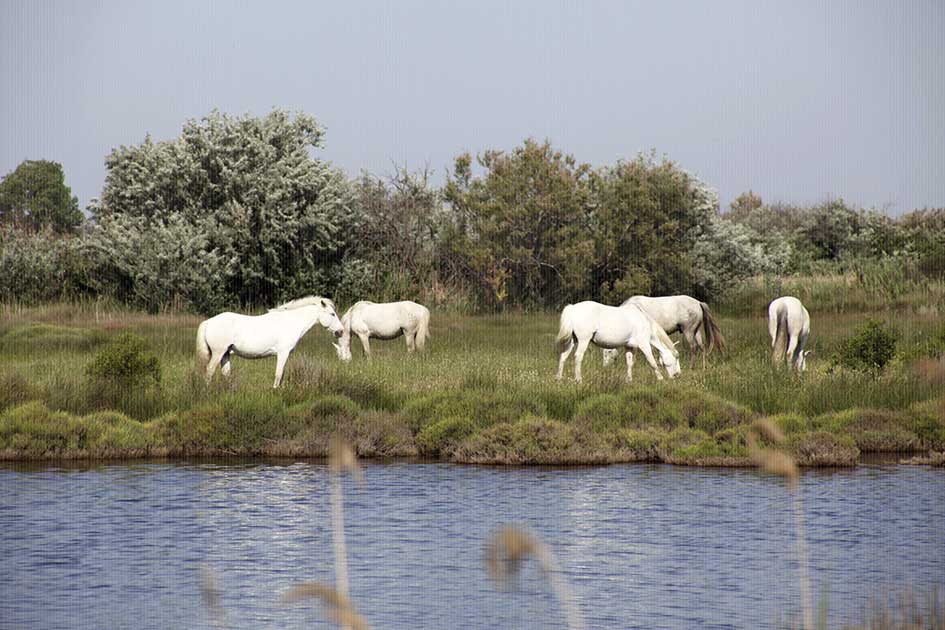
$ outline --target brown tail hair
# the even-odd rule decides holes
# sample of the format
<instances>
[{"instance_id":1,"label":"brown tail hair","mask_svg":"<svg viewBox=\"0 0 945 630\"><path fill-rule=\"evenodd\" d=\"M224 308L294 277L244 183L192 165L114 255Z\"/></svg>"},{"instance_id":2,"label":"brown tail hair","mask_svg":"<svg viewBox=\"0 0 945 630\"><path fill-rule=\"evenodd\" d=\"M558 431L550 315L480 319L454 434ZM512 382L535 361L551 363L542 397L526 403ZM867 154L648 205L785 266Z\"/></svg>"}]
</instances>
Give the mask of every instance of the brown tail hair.
<instances>
[{"instance_id":1,"label":"brown tail hair","mask_svg":"<svg viewBox=\"0 0 945 630\"><path fill-rule=\"evenodd\" d=\"M705 331L708 352L711 352L713 348L718 348L719 351L724 353L726 346L724 338L707 304L701 301L700 303L703 316L702 321L702 325Z\"/></svg>"}]
</instances>

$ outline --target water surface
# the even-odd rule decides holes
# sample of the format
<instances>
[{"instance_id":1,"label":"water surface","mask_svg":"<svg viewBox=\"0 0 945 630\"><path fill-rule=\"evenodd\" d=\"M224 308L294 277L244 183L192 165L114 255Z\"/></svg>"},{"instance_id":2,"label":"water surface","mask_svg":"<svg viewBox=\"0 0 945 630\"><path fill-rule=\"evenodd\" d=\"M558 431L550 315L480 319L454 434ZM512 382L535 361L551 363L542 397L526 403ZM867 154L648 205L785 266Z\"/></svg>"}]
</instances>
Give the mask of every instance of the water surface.
<instances>
[{"instance_id":1,"label":"water surface","mask_svg":"<svg viewBox=\"0 0 945 630\"><path fill-rule=\"evenodd\" d=\"M345 511L352 598L375 628L564 628L563 617L537 568L528 564L513 590L497 591L483 568L483 542L500 524L515 523L531 529L551 545L591 628L759 628L799 613L794 518L790 496L780 479L751 470L685 468L657 465L562 468L493 468L404 462L366 465L363 485L345 480ZM258 462L237 463L187 462L112 464L73 467L0 465L0 628L186 628L211 626L198 589L198 568L202 563L217 572L229 626L244 628L326 627L316 605L281 606L278 596L296 582L333 580L328 472L324 463ZM945 585L945 471L922 467L864 466L854 470L806 472L800 485L816 597L827 596L832 621L858 621L871 596L911 586L920 592Z\"/></svg>"}]
</instances>

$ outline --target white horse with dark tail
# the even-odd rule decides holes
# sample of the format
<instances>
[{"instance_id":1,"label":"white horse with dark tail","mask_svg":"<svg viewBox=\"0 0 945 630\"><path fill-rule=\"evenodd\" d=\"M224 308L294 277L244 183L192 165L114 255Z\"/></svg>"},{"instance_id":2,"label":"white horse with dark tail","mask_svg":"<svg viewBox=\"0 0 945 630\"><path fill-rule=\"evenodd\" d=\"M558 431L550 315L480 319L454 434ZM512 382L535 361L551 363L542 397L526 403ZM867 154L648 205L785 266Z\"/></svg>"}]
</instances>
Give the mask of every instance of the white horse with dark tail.
<instances>
[{"instance_id":1,"label":"white horse with dark tail","mask_svg":"<svg viewBox=\"0 0 945 630\"><path fill-rule=\"evenodd\" d=\"M799 372L806 370L806 358L811 352L804 349L810 333L810 315L799 299L789 296L777 298L770 303L768 309L768 325L772 346L772 361L776 366L787 359L792 367Z\"/></svg>"},{"instance_id":2,"label":"white horse with dark tail","mask_svg":"<svg viewBox=\"0 0 945 630\"><path fill-rule=\"evenodd\" d=\"M274 389L281 384L284 368L287 360L302 336L317 323L339 336L343 333L343 327L331 299L315 296L309 296L285 303L259 316L250 316L229 312L222 313L204 321L198 326L196 340L196 365L199 372L205 372L206 381L210 382L218 365L225 377L230 375L231 355L252 359L267 357L273 355L277 356Z\"/></svg>"},{"instance_id":3,"label":"white horse with dark tail","mask_svg":"<svg viewBox=\"0 0 945 630\"><path fill-rule=\"evenodd\" d=\"M656 347L662 363L671 379L680 374L678 353L663 328L640 308L632 305L621 307L606 306L592 301L586 301L564 307L561 315L559 330L556 341L560 353L557 379L562 379L565 362L576 344L575 365L575 381L582 381L581 366L586 349L591 342L602 348L626 351L627 379L632 381L633 349L640 350L656 374L658 380L664 379L651 349Z\"/></svg>"},{"instance_id":4,"label":"white horse with dark tail","mask_svg":"<svg viewBox=\"0 0 945 630\"><path fill-rule=\"evenodd\" d=\"M638 306L659 324L668 335L680 331L690 347L691 358L690 367L694 369L697 349L702 355L703 370L706 366L706 355L714 349L725 352L725 341L708 305L687 295L676 295L660 297L634 296L625 301L621 306L634 305ZM604 350L604 366L608 365L614 358L618 352Z\"/></svg>"},{"instance_id":5,"label":"white horse with dark tail","mask_svg":"<svg viewBox=\"0 0 945 630\"><path fill-rule=\"evenodd\" d=\"M430 312L426 307L411 301L403 301L391 303L375 303L368 301L359 301L347 310L341 319L343 330L337 343L333 344L340 359L346 362L351 360L352 356L350 347L352 333L359 338L366 357L371 358L370 338L389 340L404 335L408 352L422 351L429 336Z\"/></svg>"}]
</instances>

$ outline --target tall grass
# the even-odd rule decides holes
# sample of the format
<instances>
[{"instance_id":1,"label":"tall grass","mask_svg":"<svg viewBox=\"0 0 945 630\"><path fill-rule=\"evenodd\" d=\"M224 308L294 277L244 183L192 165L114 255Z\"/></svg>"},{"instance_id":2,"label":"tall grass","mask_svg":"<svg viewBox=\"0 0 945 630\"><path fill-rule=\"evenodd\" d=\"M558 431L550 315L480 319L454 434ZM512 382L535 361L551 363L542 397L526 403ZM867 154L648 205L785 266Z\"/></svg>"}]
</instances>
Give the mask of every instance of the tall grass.
<instances>
[{"instance_id":1,"label":"tall grass","mask_svg":"<svg viewBox=\"0 0 945 630\"><path fill-rule=\"evenodd\" d=\"M899 331L899 353L881 374L834 369L830 358L854 327L877 313L813 313L810 366L803 376L771 368L764 310L719 319L729 344L725 355L711 354L708 369L685 370L677 382L657 382L649 370L639 370L634 384L627 384L620 366L603 368L599 350L585 356L585 383L554 382L557 315L512 313L484 316L434 313L432 341L424 353L407 356L402 341L376 342L374 359L366 362L357 350L350 365L337 361L327 333L316 327L304 338L289 361L284 388L269 390L275 361L234 359L231 380L219 378L208 388L193 372L193 337L199 318L177 313L146 315L105 303L89 302L24 309L7 304L0 310L0 432L0 452L13 457L104 456L120 454L217 454L328 455L331 437L341 435L363 456L427 455L460 461L504 463L579 463L646 460L741 465L751 463L743 431L747 423L761 416L796 416L790 437L802 464L825 463L851 463L859 450L945 450L945 430L939 408L945 371L930 342L942 330L938 316L914 312L879 315ZM161 382L121 388L108 387L88 374L86 368L111 339L128 331L142 336L161 364ZM869 424L871 439L849 442ZM118 412L104 425L98 414ZM885 412L880 425L869 409ZM69 430L67 439L53 439L57 431Z\"/></svg>"}]
</instances>

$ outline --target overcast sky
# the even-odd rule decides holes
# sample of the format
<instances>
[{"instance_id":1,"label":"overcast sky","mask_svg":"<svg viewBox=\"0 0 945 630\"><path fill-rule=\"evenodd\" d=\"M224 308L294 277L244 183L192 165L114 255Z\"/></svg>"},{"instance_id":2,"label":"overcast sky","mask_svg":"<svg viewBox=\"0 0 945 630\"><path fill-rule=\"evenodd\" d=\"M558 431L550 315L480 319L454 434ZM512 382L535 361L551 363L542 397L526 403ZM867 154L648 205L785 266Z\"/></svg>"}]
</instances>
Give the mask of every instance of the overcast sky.
<instances>
[{"instance_id":1,"label":"overcast sky","mask_svg":"<svg viewBox=\"0 0 945 630\"><path fill-rule=\"evenodd\" d=\"M83 206L102 191L105 155L118 145L177 137L185 120L217 108L225 112L263 114L275 107L308 112L328 130L321 156L354 175L363 168L377 174L390 173L393 163L434 168L439 180L459 152L512 148L528 137L551 140L556 147L596 166L654 148L718 188L723 205L749 187L768 201L812 202L835 197L899 214L923 206L945 206L945 2L938 0L899 2L655 2L410 2L53 2L0 0L0 176L27 158L62 162L67 180Z\"/></svg>"}]
</instances>

